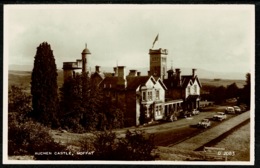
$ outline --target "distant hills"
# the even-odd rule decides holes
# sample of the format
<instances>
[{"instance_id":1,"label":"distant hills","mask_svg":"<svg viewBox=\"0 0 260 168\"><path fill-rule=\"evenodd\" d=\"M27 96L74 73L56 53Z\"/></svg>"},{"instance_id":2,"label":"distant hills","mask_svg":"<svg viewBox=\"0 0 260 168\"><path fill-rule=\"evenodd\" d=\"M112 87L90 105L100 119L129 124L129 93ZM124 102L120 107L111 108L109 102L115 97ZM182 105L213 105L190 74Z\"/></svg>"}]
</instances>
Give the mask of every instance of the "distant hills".
<instances>
[{"instance_id":1,"label":"distant hills","mask_svg":"<svg viewBox=\"0 0 260 168\"><path fill-rule=\"evenodd\" d=\"M14 85L16 85L24 87L29 93L30 91L31 74L31 70L29 71L13 70L9 70L8 77L8 84L9 86ZM239 80L241 79L223 79L225 78L219 79L215 79L203 78L199 77L200 81L202 84L202 86L209 85L218 87L221 86L225 86L229 85L233 83L236 83L239 88L242 88L245 84L245 79ZM58 70L58 75L57 82L59 87L61 87L63 83L63 72L62 70ZM143 71L144 72L143 75L147 75L147 72ZM111 71L105 71L108 72L113 72ZM189 72L188 74L190 74Z\"/></svg>"},{"instance_id":2,"label":"distant hills","mask_svg":"<svg viewBox=\"0 0 260 168\"><path fill-rule=\"evenodd\" d=\"M220 72L212 71L201 69L197 69L196 74L197 74L199 78L210 79L226 79L245 80L245 76L247 72L243 73L231 72ZM16 71L32 71L33 68L32 65L9 65L9 70ZM130 69L135 69L141 72L141 75L147 75L147 73L149 69L148 67L142 68L138 68L126 67L127 73L128 73ZM190 75L192 72L192 68L180 68L181 70L181 75ZM101 67L101 71L106 72L113 72L113 67ZM93 66L93 71L95 70ZM59 70L62 71L62 69Z\"/></svg>"},{"instance_id":3,"label":"distant hills","mask_svg":"<svg viewBox=\"0 0 260 168\"><path fill-rule=\"evenodd\" d=\"M199 78L210 79L222 79L241 80L245 80L246 78L245 76L247 72L243 73L229 72L217 72L201 69L197 69L196 74L197 74ZM147 75L148 73L149 68L148 67L142 68L140 68L126 67L126 70L128 74L130 69L135 69L138 71L140 71L143 76ZM181 70L181 75L191 75L192 73L192 68L180 68ZM106 72L113 72L113 67L101 67L101 71ZM94 69L93 70L94 72Z\"/></svg>"}]
</instances>

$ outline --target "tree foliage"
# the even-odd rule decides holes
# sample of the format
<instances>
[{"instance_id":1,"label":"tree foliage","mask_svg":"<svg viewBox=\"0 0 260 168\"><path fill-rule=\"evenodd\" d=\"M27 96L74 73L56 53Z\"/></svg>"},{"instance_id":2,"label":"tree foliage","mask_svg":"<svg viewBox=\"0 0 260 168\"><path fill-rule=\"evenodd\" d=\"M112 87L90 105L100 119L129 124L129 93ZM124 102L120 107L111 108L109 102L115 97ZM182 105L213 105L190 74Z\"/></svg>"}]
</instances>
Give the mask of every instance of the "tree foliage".
<instances>
[{"instance_id":1,"label":"tree foliage","mask_svg":"<svg viewBox=\"0 0 260 168\"><path fill-rule=\"evenodd\" d=\"M102 113L100 117L102 118L99 121L99 128L102 130L109 130L115 128L122 128L124 125L124 118L123 107L118 104L115 103L111 98L104 95L103 96L103 101L101 109Z\"/></svg>"},{"instance_id":2,"label":"tree foliage","mask_svg":"<svg viewBox=\"0 0 260 168\"><path fill-rule=\"evenodd\" d=\"M61 122L63 127L68 128L68 130L75 132L83 132L97 129L99 119L101 114L100 109L102 105L102 94L98 88L93 86L92 85L89 78L87 74L84 73L80 75L78 74L74 77L68 78L64 83L60 90L61 100L60 106L61 104Z\"/></svg>"},{"instance_id":3,"label":"tree foliage","mask_svg":"<svg viewBox=\"0 0 260 168\"><path fill-rule=\"evenodd\" d=\"M49 44L44 42L38 46L34 62L34 67L32 72L31 83L32 105L33 108L32 115L36 120L46 125L51 125L52 123L54 127L57 122L56 117L57 117L58 105L58 97L57 88L58 90L57 81L57 70L53 53Z\"/></svg>"},{"instance_id":4,"label":"tree foliage","mask_svg":"<svg viewBox=\"0 0 260 168\"><path fill-rule=\"evenodd\" d=\"M120 107L116 106L111 100L111 99L105 96L101 90L92 83L89 77L86 73L81 74L77 74L73 77L67 79L60 90L60 97L61 101L60 104L60 108L62 112L60 116L61 116L61 125L71 131L80 133L88 131L99 130L103 130L117 128L121 128L123 125L123 113Z\"/></svg>"},{"instance_id":5,"label":"tree foliage","mask_svg":"<svg viewBox=\"0 0 260 168\"><path fill-rule=\"evenodd\" d=\"M252 74L248 73L246 75L246 83L243 88L240 95L238 102L238 104L246 104L249 110L250 105L251 97L250 91L251 93L251 75Z\"/></svg>"},{"instance_id":6,"label":"tree foliage","mask_svg":"<svg viewBox=\"0 0 260 168\"><path fill-rule=\"evenodd\" d=\"M64 151L65 147L53 141L55 140L51 137L51 136L48 131L50 130L39 123L31 120L32 119L28 119L21 121L19 120L20 114L15 112L11 112L8 116L9 117L8 121L8 155L35 155L35 152L47 152Z\"/></svg>"},{"instance_id":7,"label":"tree foliage","mask_svg":"<svg viewBox=\"0 0 260 168\"><path fill-rule=\"evenodd\" d=\"M119 137L113 132L106 131L101 133L97 133L95 139L93 143L89 143L88 138L84 138L86 140L81 142L88 142L86 143L81 143L81 150L83 151L90 150L90 149L94 151L94 153L91 157L92 158L90 159L105 160L155 160L156 156L152 154L152 152L155 148L154 141L154 137L152 136L146 137L144 131L136 131L138 130L131 131L127 130L125 137L121 138ZM86 156L85 159L89 159L90 157L90 156Z\"/></svg>"},{"instance_id":8,"label":"tree foliage","mask_svg":"<svg viewBox=\"0 0 260 168\"><path fill-rule=\"evenodd\" d=\"M30 112L32 108L31 105L31 96L22 90L24 89L18 86L13 85L9 88L8 95L8 111L11 112L19 112L25 115L29 112Z\"/></svg>"},{"instance_id":9,"label":"tree foliage","mask_svg":"<svg viewBox=\"0 0 260 168\"><path fill-rule=\"evenodd\" d=\"M216 104L220 104L224 102L226 97L226 88L223 86L219 86L221 87L217 87L214 91L215 102Z\"/></svg>"},{"instance_id":10,"label":"tree foliage","mask_svg":"<svg viewBox=\"0 0 260 168\"><path fill-rule=\"evenodd\" d=\"M236 84L237 83L232 83L232 84L227 86L226 91L226 99L233 98L238 98L240 90Z\"/></svg>"}]
</instances>

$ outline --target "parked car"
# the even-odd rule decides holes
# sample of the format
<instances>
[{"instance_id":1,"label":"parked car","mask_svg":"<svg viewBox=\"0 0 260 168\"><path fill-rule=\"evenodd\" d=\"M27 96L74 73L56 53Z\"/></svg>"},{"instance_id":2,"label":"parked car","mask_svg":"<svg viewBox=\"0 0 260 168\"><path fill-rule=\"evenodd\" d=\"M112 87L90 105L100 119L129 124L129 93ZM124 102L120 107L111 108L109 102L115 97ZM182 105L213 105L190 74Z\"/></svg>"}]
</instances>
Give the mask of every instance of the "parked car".
<instances>
[{"instance_id":1,"label":"parked car","mask_svg":"<svg viewBox=\"0 0 260 168\"><path fill-rule=\"evenodd\" d=\"M235 114L235 110L234 107L228 107L225 109L225 113L228 114Z\"/></svg>"},{"instance_id":2,"label":"parked car","mask_svg":"<svg viewBox=\"0 0 260 168\"><path fill-rule=\"evenodd\" d=\"M193 116L192 115L192 113L188 111L184 111L180 112L180 117L185 118Z\"/></svg>"},{"instance_id":3,"label":"parked car","mask_svg":"<svg viewBox=\"0 0 260 168\"><path fill-rule=\"evenodd\" d=\"M203 119L196 125L199 127L207 128L211 126L211 121L210 123L209 119Z\"/></svg>"},{"instance_id":4,"label":"parked car","mask_svg":"<svg viewBox=\"0 0 260 168\"><path fill-rule=\"evenodd\" d=\"M241 110L241 112L243 112L247 111L247 106L243 104L239 106Z\"/></svg>"},{"instance_id":5,"label":"parked car","mask_svg":"<svg viewBox=\"0 0 260 168\"><path fill-rule=\"evenodd\" d=\"M235 113L240 114L242 112L240 107L236 106L233 107L235 111Z\"/></svg>"},{"instance_id":6,"label":"parked car","mask_svg":"<svg viewBox=\"0 0 260 168\"><path fill-rule=\"evenodd\" d=\"M172 122L177 120L177 116L174 114L172 114L170 115L164 118L166 119L163 120L168 121Z\"/></svg>"},{"instance_id":7,"label":"parked car","mask_svg":"<svg viewBox=\"0 0 260 168\"><path fill-rule=\"evenodd\" d=\"M213 120L216 120L221 121L226 119L227 117L225 113L223 112L216 112L218 113L213 116Z\"/></svg>"},{"instance_id":8,"label":"parked car","mask_svg":"<svg viewBox=\"0 0 260 168\"><path fill-rule=\"evenodd\" d=\"M195 109L193 109L191 113L193 114L191 115L198 115L199 114L199 110Z\"/></svg>"}]
</instances>

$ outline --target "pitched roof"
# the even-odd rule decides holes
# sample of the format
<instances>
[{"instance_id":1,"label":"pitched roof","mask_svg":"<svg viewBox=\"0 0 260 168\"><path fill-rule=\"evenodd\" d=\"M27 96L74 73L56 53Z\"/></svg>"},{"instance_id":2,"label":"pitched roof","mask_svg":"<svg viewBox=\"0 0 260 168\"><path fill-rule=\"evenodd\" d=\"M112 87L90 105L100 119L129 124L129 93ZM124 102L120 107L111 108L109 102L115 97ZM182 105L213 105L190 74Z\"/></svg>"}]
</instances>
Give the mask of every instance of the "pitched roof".
<instances>
[{"instance_id":1,"label":"pitched roof","mask_svg":"<svg viewBox=\"0 0 260 168\"><path fill-rule=\"evenodd\" d=\"M105 78L105 74L101 72L95 72L90 76L92 77L96 76L94 75L101 77L99 78L103 79Z\"/></svg>"},{"instance_id":2,"label":"pitched roof","mask_svg":"<svg viewBox=\"0 0 260 168\"><path fill-rule=\"evenodd\" d=\"M186 76L182 76L181 79L182 87L186 88L190 81L192 81L192 77L193 79L192 75L188 75Z\"/></svg>"},{"instance_id":3,"label":"pitched roof","mask_svg":"<svg viewBox=\"0 0 260 168\"><path fill-rule=\"evenodd\" d=\"M186 76L182 76L181 80L182 80L181 84L182 82L182 87L186 88L190 81L193 83L194 83L196 79L200 87L202 86L197 76L193 77L192 75L188 75Z\"/></svg>"},{"instance_id":4,"label":"pitched roof","mask_svg":"<svg viewBox=\"0 0 260 168\"><path fill-rule=\"evenodd\" d=\"M151 77L147 76L139 76L129 77L130 76L126 77L127 82L127 86L126 89L129 90L136 90L140 85L144 85ZM100 86L101 87L109 89L115 89L117 88L117 84L118 78L117 76L112 76L114 77L105 77L104 80L101 81ZM153 82L155 83L156 81L154 80Z\"/></svg>"},{"instance_id":5,"label":"pitched roof","mask_svg":"<svg viewBox=\"0 0 260 168\"><path fill-rule=\"evenodd\" d=\"M139 86L146 83L150 77L148 76L140 76L136 77L136 76L134 77L127 77L127 89L132 90L134 90L138 88L138 86Z\"/></svg>"},{"instance_id":6,"label":"pitched roof","mask_svg":"<svg viewBox=\"0 0 260 168\"><path fill-rule=\"evenodd\" d=\"M167 87L161 79L159 79L161 78L157 79L157 83L158 81L166 91L167 89Z\"/></svg>"},{"instance_id":7,"label":"pitched roof","mask_svg":"<svg viewBox=\"0 0 260 168\"><path fill-rule=\"evenodd\" d=\"M115 89L117 85L118 77L111 76L113 77L106 77L101 81L100 86L100 87L107 88L114 88Z\"/></svg>"}]
</instances>

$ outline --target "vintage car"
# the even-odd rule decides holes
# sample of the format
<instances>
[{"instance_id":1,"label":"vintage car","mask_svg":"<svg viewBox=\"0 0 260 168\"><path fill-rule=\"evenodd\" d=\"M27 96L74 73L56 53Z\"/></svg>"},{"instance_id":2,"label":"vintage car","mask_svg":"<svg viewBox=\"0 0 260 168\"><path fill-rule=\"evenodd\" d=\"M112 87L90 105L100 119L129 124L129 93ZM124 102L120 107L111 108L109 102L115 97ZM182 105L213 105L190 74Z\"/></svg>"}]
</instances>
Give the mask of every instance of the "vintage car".
<instances>
[{"instance_id":1,"label":"vintage car","mask_svg":"<svg viewBox=\"0 0 260 168\"><path fill-rule=\"evenodd\" d=\"M191 113L193 114L191 115L198 115L199 114L199 110L195 109L193 109Z\"/></svg>"},{"instance_id":2,"label":"vintage car","mask_svg":"<svg viewBox=\"0 0 260 168\"><path fill-rule=\"evenodd\" d=\"M227 117L225 113L223 112L216 112L218 113L213 116L213 120L216 120L221 121L226 119Z\"/></svg>"},{"instance_id":3,"label":"vintage car","mask_svg":"<svg viewBox=\"0 0 260 168\"><path fill-rule=\"evenodd\" d=\"M211 126L211 121L210 123L209 119L203 119L196 125L199 127L207 128Z\"/></svg>"},{"instance_id":4,"label":"vintage car","mask_svg":"<svg viewBox=\"0 0 260 168\"><path fill-rule=\"evenodd\" d=\"M242 112L240 107L236 106L233 107L235 111L235 113L240 114Z\"/></svg>"},{"instance_id":5,"label":"vintage car","mask_svg":"<svg viewBox=\"0 0 260 168\"><path fill-rule=\"evenodd\" d=\"M183 118L191 117L192 115L192 113L188 111L181 111L180 113L180 117Z\"/></svg>"},{"instance_id":6,"label":"vintage car","mask_svg":"<svg viewBox=\"0 0 260 168\"><path fill-rule=\"evenodd\" d=\"M225 109L225 113L228 114L235 114L235 110L234 107L228 107Z\"/></svg>"},{"instance_id":7,"label":"vintage car","mask_svg":"<svg viewBox=\"0 0 260 168\"><path fill-rule=\"evenodd\" d=\"M239 106L241 110L241 113L247 111L247 106L244 104L243 104Z\"/></svg>"}]
</instances>

